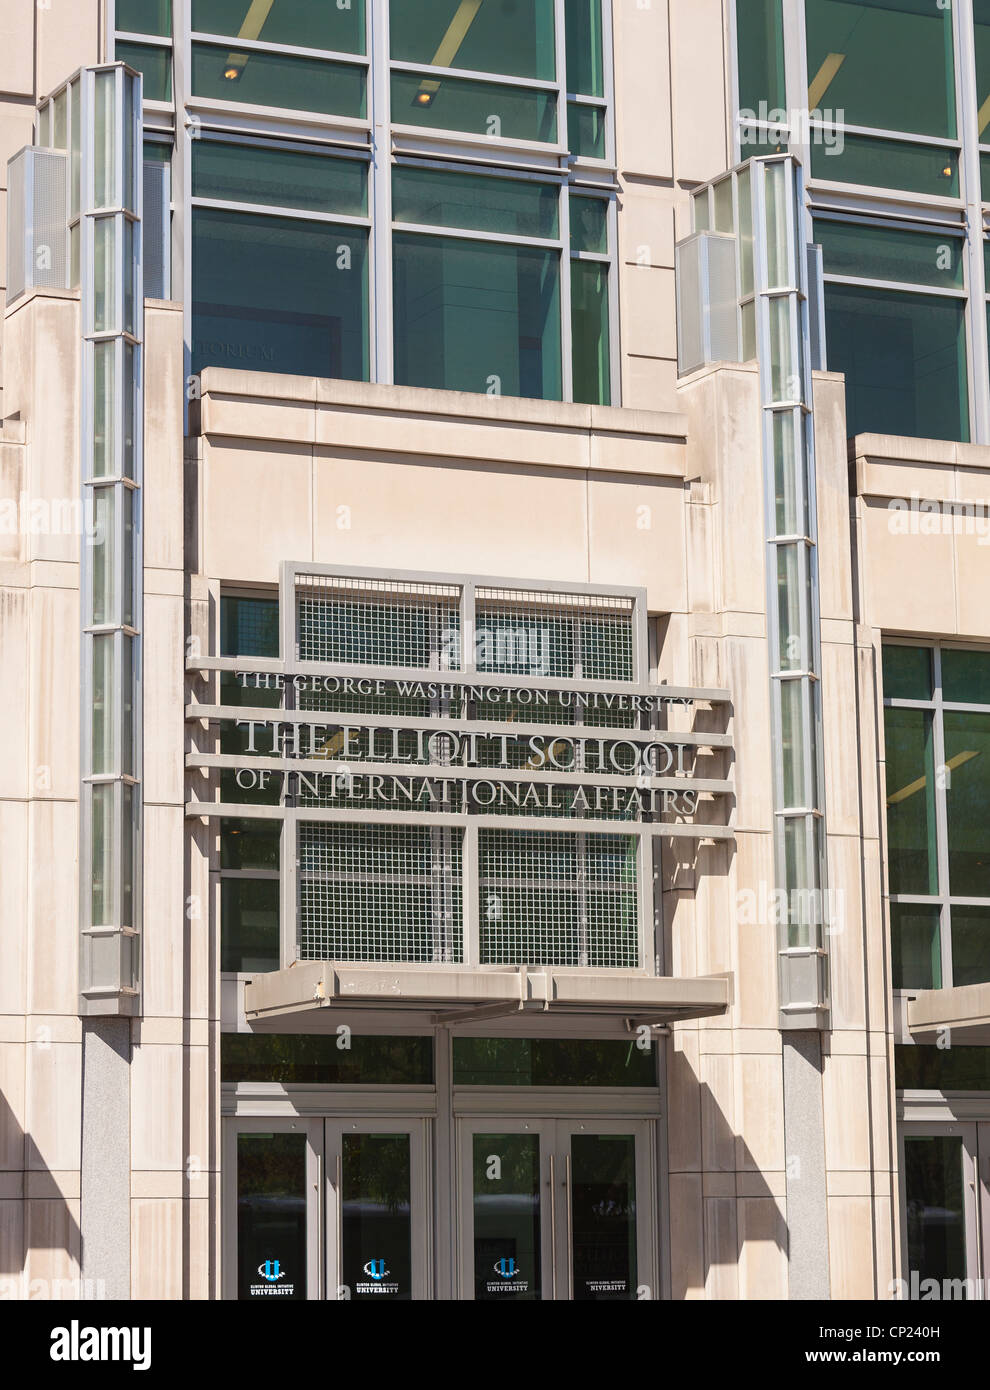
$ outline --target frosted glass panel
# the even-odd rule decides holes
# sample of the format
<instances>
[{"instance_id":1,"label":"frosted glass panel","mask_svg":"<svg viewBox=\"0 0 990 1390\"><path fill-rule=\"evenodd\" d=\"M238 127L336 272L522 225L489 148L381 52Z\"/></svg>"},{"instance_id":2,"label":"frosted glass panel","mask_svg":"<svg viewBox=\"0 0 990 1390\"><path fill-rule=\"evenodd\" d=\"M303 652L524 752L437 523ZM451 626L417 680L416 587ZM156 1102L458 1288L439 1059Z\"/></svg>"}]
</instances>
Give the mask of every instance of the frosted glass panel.
<instances>
[{"instance_id":1,"label":"frosted glass panel","mask_svg":"<svg viewBox=\"0 0 990 1390\"><path fill-rule=\"evenodd\" d=\"M95 75L94 181L94 206L99 207L110 207L116 205L117 181L114 114L115 106L115 77L113 72L102 72Z\"/></svg>"}]
</instances>

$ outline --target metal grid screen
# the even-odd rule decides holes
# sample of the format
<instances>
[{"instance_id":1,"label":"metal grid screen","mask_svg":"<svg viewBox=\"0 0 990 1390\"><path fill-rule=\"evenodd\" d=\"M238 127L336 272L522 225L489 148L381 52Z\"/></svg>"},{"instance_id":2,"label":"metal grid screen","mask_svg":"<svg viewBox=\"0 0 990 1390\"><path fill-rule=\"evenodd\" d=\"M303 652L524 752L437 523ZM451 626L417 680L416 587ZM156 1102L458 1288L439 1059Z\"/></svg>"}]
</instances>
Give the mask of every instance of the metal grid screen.
<instances>
[{"instance_id":1,"label":"metal grid screen","mask_svg":"<svg viewBox=\"0 0 990 1390\"><path fill-rule=\"evenodd\" d=\"M479 833L479 867L481 962L488 964L539 964L609 968L635 968L638 964L638 904L635 836L481 829Z\"/></svg>"},{"instance_id":2,"label":"metal grid screen","mask_svg":"<svg viewBox=\"0 0 990 1390\"><path fill-rule=\"evenodd\" d=\"M463 960L461 832L458 828L301 822L298 829L299 953L301 959L352 961L457 962Z\"/></svg>"},{"instance_id":3,"label":"metal grid screen","mask_svg":"<svg viewBox=\"0 0 990 1390\"><path fill-rule=\"evenodd\" d=\"M570 679L579 678L615 680L633 680L633 600L603 595L582 595L481 587L476 593L476 660L479 671Z\"/></svg>"},{"instance_id":4,"label":"metal grid screen","mask_svg":"<svg viewBox=\"0 0 990 1390\"><path fill-rule=\"evenodd\" d=\"M456 670L460 668L460 590L453 585L328 576L298 576L296 582L297 660L306 661L430 670Z\"/></svg>"}]
</instances>

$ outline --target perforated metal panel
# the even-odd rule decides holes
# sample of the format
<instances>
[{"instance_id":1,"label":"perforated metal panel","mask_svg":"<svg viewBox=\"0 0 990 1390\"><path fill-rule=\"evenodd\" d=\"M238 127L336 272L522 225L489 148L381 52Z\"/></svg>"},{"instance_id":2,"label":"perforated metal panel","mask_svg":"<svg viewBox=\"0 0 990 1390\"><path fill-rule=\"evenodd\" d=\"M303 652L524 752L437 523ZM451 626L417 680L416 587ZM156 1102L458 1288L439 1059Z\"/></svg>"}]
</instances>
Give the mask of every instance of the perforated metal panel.
<instances>
[{"instance_id":1,"label":"perforated metal panel","mask_svg":"<svg viewBox=\"0 0 990 1390\"><path fill-rule=\"evenodd\" d=\"M459 590L452 585L329 576L307 576L296 579L297 629L297 660L421 669L428 671L460 669L460 637Z\"/></svg>"},{"instance_id":2,"label":"perforated metal panel","mask_svg":"<svg viewBox=\"0 0 990 1390\"><path fill-rule=\"evenodd\" d=\"M458 962L462 961L462 833L458 828L394 825L302 823L298 830L299 950L300 959L353 961Z\"/></svg>"},{"instance_id":3,"label":"perforated metal panel","mask_svg":"<svg viewBox=\"0 0 990 1390\"><path fill-rule=\"evenodd\" d=\"M29 147L17 154L8 166L8 303L31 288L69 288L69 268L67 214L67 156L61 152Z\"/></svg>"},{"instance_id":4,"label":"perforated metal panel","mask_svg":"<svg viewBox=\"0 0 990 1390\"><path fill-rule=\"evenodd\" d=\"M633 600L601 595L583 595L480 587L476 594L475 659L479 672L577 679L629 680L633 678Z\"/></svg>"},{"instance_id":5,"label":"perforated metal panel","mask_svg":"<svg viewBox=\"0 0 990 1390\"><path fill-rule=\"evenodd\" d=\"M636 840L631 836L481 829L479 833L479 878L482 963L634 968L638 963Z\"/></svg>"},{"instance_id":6,"label":"perforated metal panel","mask_svg":"<svg viewBox=\"0 0 990 1390\"><path fill-rule=\"evenodd\" d=\"M146 297L165 300L171 297L170 263L171 259L170 168L166 162L145 161L143 165L143 215L144 290Z\"/></svg>"},{"instance_id":7,"label":"perforated metal panel","mask_svg":"<svg viewBox=\"0 0 990 1390\"><path fill-rule=\"evenodd\" d=\"M737 249L735 238L729 235L700 230L678 245L675 250L678 345L678 373L685 375L707 364L722 361L738 361L740 357L738 322Z\"/></svg>"}]
</instances>

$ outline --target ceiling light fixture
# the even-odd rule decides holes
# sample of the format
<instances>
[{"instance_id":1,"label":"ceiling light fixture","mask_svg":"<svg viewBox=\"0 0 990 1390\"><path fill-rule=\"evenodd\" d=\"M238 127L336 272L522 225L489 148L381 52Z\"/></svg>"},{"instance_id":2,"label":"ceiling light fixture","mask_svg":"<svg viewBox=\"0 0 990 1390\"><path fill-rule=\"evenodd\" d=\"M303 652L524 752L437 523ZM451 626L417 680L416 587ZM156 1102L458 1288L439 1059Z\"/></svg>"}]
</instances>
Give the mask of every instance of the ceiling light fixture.
<instances>
[{"instance_id":1,"label":"ceiling light fixture","mask_svg":"<svg viewBox=\"0 0 990 1390\"><path fill-rule=\"evenodd\" d=\"M462 0L451 21L429 65L435 67L451 67L464 40L481 7L483 0ZM432 105L440 89L441 83L435 79L424 78L419 87L413 100L413 106L428 107Z\"/></svg>"}]
</instances>

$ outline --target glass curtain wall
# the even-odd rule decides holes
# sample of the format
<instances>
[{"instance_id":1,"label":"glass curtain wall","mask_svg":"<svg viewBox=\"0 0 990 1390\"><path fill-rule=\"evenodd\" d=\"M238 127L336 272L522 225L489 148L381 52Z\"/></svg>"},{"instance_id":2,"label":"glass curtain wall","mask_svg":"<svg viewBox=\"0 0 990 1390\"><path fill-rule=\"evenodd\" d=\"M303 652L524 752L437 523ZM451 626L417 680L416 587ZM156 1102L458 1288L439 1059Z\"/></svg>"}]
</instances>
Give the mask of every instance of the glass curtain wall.
<instances>
[{"instance_id":1,"label":"glass curtain wall","mask_svg":"<svg viewBox=\"0 0 990 1390\"><path fill-rule=\"evenodd\" d=\"M211 365L608 405L615 397L614 185L610 19L600 0L535 0L507 15L501 0L353 0L345 6L302 0L190 0L190 32L176 37L189 59L174 69L189 89L173 91L170 0L117 0L117 53L146 72L147 96L175 105L177 129L186 103L193 104L187 148L191 301L189 339L192 372ZM392 131L377 147L394 151L386 160L372 155L371 119ZM235 131L249 113L252 134Z\"/></svg>"},{"instance_id":2,"label":"glass curtain wall","mask_svg":"<svg viewBox=\"0 0 990 1390\"><path fill-rule=\"evenodd\" d=\"M990 652L945 646L911 646L891 643L883 648L887 799L888 862L894 987L928 989L981 983L990 979L990 836L984 811L990 800Z\"/></svg>"},{"instance_id":3,"label":"glass curtain wall","mask_svg":"<svg viewBox=\"0 0 990 1390\"><path fill-rule=\"evenodd\" d=\"M782 0L735 0L738 151L743 159L774 136L789 140L810 169L809 202L817 213L815 237L823 243L829 368L846 374L848 433L876 432L959 441L990 442L990 391L984 250L990 189L990 0L963 0L944 5L922 0L803 0L797 22L784 29ZM766 119L776 105L783 123L776 131Z\"/></svg>"}]
</instances>

